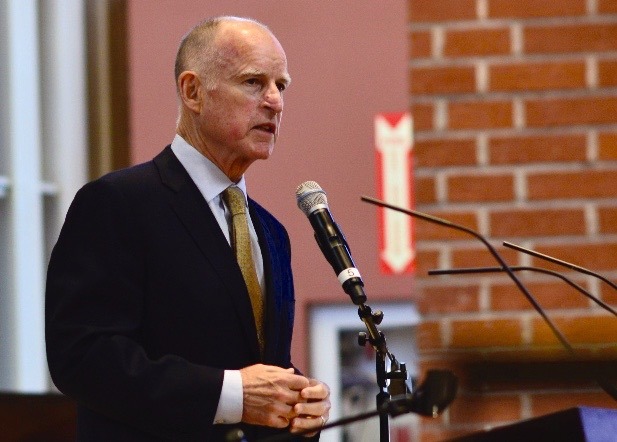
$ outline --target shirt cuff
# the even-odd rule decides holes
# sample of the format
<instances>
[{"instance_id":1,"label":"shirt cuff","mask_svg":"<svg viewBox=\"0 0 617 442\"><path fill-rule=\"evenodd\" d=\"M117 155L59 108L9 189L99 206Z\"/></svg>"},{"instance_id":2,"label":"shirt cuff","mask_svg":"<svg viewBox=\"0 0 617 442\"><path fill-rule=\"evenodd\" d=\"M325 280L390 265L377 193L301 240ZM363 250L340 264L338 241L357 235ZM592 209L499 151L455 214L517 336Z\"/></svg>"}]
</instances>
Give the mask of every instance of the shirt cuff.
<instances>
[{"instance_id":1,"label":"shirt cuff","mask_svg":"<svg viewBox=\"0 0 617 442\"><path fill-rule=\"evenodd\" d=\"M243 392L241 375L239 370L225 370L222 388L216 413L214 419L214 424L233 424L241 422L243 407Z\"/></svg>"}]
</instances>

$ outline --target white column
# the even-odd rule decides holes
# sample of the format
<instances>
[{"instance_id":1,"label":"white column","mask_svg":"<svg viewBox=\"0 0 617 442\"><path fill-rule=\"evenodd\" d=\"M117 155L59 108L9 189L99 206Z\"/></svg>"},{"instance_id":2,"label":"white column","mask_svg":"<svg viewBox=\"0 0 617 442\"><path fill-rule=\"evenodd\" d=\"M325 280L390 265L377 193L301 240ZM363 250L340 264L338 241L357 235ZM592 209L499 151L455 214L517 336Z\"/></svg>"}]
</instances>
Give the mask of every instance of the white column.
<instances>
[{"instance_id":1,"label":"white column","mask_svg":"<svg viewBox=\"0 0 617 442\"><path fill-rule=\"evenodd\" d=\"M55 243L57 234L63 222L67 210L76 192L87 180L88 153L87 140L87 91L86 80L87 64L86 55L85 14L83 0L47 0L41 2L42 32L41 62L42 66L42 106L44 145L44 175L52 184L55 212L46 218L50 224L51 244Z\"/></svg>"},{"instance_id":2,"label":"white column","mask_svg":"<svg viewBox=\"0 0 617 442\"><path fill-rule=\"evenodd\" d=\"M1 35L0 62L7 81L0 82L0 91L6 99L4 110L0 116L2 131L1 149L7 149L0 157L6 161L0 169L6 175L0 178L0 197L6 210L0 211L0 226L5 226L6 232L0 232L0 389L28 393L46 392L50 387L44 347L44 302L45 276L49 246L55 242L59 228L74 194L87 179L87 141L85 21L83 0L7 0L0 7Z\"/></svg>"},{"instance_id":3,"label":"white column","mask_svg":"<svg viewBox=\"0 0 617 442\"><path fill-rule=\"evenodd\" d=\"M0 388L24 392L42 392L48 388L44 346L43 294L44 290L43 203L41 192L41 125L39 76L38 13L36 0L7 0L6 8L7 32L7 101L5 109L8 115L8 133L7 137L10 187L8 195L8 226L10 234L8 241L9 250L7 267L12 276L4 300L2 318L13 326L10 330L3 326L5 343L0 358L5 359L4 365L9 367L8 372L0 373Z\"/></svg>"}]
</instances>

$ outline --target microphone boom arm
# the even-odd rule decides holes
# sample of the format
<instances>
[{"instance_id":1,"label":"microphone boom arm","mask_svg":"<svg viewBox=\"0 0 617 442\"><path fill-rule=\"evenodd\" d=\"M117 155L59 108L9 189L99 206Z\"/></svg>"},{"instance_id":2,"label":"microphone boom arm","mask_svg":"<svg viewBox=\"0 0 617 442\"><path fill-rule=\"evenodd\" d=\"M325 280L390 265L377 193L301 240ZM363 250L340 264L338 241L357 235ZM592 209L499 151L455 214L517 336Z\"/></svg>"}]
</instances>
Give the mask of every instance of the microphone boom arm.
<instances>
[{"instance_id":1,"label":"microphone boom arm","mask_svg":"<svg viewBox=\"0 0 617 442\"><path fill-rule=\"evenodd\" d=\"M440 225L467 233L476 238L482 242L512 280L548 325L552 332L571 355L574 355L574 350L563 334L557 328L543 310L536 300L509 267L503 258L489 242L486 238L473 230L468 228L434 216L413 210L402 208L368 196L361 196L361 200L377 206L388 208L397 211Z\"/></svg>"},{"instance_id":2,"label":"microphone boom arm","mask_svg":"<svg viewBox=\"0 0 617 442\"><path fill-rule=\"evenodd\" d=\"M503 245L516 250L542 259L562 266L597 278L601 280L610 286L617 291L617 285L603 276L597 273L585 268L547 255L541 253L530 249L525 248L515 244L505 241L504 240Z\"/></svg>"},{"instance_id":3,"label":"microphone boom arm","mask_svg":"<svg viewBox=\"0 0 617 442\"><path fill-rule=\"evenodd\" d=\"M381 207L387 208L446 227L465 232L479 239L487 248L501 266L502 271L506 272L520 290L540 315L556 337L572 358L577 357L576 353L571 345L546 314L538 303L501 256L485 237L471 229L425 213L399 207L371 197L361 196L362 201ZM612 381L598 374L594 374L594 379L607 394L617 401L617 388Z\"/></svg>"},{"instance_id":4,"label":"microphone boom arm","mask_svg":"<svg viewBox=\"0 0 617 442\"><path fill-rule=\"evenodd\" d=\"M590 293L590 292L574 282L562 274L558 272L543 268L528 266L510 266L510 269L514 271L533 271L550 275L559 278L607 311L617 316L617 312L610 306ZM429 270L428 275L441 275L464 274L491 273L503 272L504 270L500 267L479 267L475 268L440 269Z\"/></svg>"}]
</instances>

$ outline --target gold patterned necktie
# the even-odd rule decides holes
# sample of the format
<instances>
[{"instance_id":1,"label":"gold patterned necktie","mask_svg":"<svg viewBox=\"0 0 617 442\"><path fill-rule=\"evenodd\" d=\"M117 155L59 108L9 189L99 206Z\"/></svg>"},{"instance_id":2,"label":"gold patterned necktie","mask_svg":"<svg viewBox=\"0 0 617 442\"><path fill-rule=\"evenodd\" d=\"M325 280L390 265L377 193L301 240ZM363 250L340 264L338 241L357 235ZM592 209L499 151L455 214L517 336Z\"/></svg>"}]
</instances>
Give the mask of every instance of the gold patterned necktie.
<instances>
[{"instance_id":1,"label":"gold patterned necktie","mask_svg":"<svg viewBox=\"0 0 617 442\"><path fill-rule=\"evenodd\" d=\"M265 340L263 333L263 300L260 286L253 261L246 209L245 198L242 190L235 186L230 186L222 192L222 197L231 213L232 224L231 235L231 243L234 251L248 291L253 310L257 332L257 336L261 353L263 354Z\"/></svg>"}]
</instances>

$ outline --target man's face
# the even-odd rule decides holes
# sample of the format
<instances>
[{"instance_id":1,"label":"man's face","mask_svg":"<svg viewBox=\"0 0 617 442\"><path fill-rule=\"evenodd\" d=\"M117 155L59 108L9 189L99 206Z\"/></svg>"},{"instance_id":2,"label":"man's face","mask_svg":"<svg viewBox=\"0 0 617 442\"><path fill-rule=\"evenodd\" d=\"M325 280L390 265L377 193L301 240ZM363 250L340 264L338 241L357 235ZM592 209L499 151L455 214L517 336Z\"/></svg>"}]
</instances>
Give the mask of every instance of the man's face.
<instances>
[{"instance_id":1,"label":"man's face","mask_svg":"<svg viewBox=\"0 0 617 442\"><path fill-rule=\"evenodd\" d=\"M204 147L216 162L234 169L245 169L255 160L268 158L272 151L279 131L283 107L283 91L290 82L285 53L277 40L267 30L252 23L235 23L227 25L218 32L217 41L221 56L216 68L218 74L215 79L202 79L207 84L213 83L212 87L205 89L204 104L199 116L199 131Z\"/></svg>"}]
</instances>

